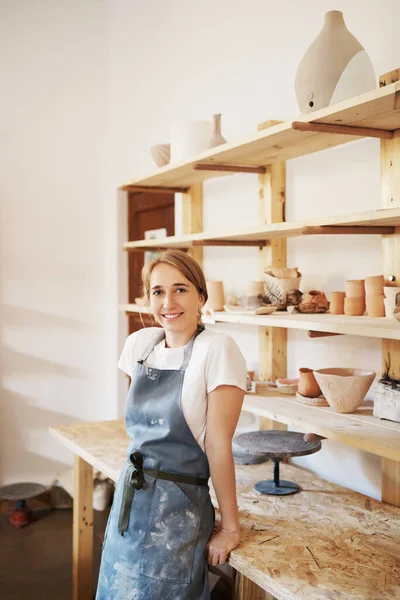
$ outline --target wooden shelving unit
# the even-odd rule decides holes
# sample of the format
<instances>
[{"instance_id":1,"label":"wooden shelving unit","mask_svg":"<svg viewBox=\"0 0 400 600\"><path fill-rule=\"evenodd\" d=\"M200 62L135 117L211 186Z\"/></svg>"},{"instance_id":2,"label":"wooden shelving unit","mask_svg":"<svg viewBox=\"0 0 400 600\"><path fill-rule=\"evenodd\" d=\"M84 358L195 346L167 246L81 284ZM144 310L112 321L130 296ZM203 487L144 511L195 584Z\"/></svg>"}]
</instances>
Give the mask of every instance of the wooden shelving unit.
<instances>
[{"instance_id":1,"label":"wooden shelving unit","mask_svg":"<svg viewBox=\"0 0 400 600\"><path fill-rule=\"evenodd\" d=\"M270 315L250 315L219 312L214 312L215 322L220 323L230 323L268 327L274 327L341 334L383 339L400 340L400 325L395 321L384 318L374 318L366 316L358 317L350 317L342 315L320 314L302 314L298 313L290 314L279 311ZM120 304L119 309L127 313L149 313L148 308L134 304Z\"/></svg>"},{"instance_id":2,"label":"wooden shelving unit","mask_svg":"<svg viewBox=\"0 0 400 600\"><path fill-rule=\"evenodd\" d=\"M269 240L308 235L333 235L338 234L389 235L395 233L396 228L400 228L400 208L390 208L386 209L346 215L311 219L302 221L274 223L260 227L255 227L240 231L234 231L209 234L203 232L195 234L168 237L162 240L142 240L124 243L124 249L128 251L140 251L153 250L159 248L172 248L187 249L199 246L253 245L259 247L266 245Z\"/></svg>"},{"instance_id":3,"label":"wooden shelving unit","mask_svg":"<svg viewBox=\"0 0 400 600\"><path fill-rule=\"evenodd\" d=\"M121 188L130 191L145 189L151 187L174 189L179 192L188 190L190 186L214 177L243 171L240 167L253 167L258 174L269 165L312 153L350 142L365 136L382 137L400 128L400 108L398 104L399 81L335 105L303 116L294 122L278 124L262 130L236 143L228 143L200 154L193 159L159 168L155 173L126 182ZM318 130L305 131L294 129L299 122L310 126L321 124L341 127L340 133L334 133L327 127L323 133ZM212 167L208 170L204 170L208 164ZM221 170L216 170L219 165Z\"/></svg>"}]
</instances>

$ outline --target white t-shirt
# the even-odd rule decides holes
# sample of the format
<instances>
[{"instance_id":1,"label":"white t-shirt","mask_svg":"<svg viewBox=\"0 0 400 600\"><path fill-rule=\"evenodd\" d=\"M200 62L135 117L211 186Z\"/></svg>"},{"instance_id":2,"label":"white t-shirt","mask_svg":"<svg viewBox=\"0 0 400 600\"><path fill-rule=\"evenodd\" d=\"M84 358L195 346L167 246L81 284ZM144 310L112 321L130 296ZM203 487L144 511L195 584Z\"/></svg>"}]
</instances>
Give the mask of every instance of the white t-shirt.
<instances>
[{"instance_id":1,"label":"white t-shirt","mask_svg":"<svg viewBox=\"0 0 400 600\"><path fill-rule=\"evenodd\" d=\"M204 449L207 414L207 394L221 385L232 385L246 391L246 376L247 370L245 360L239 348L234 340L226 334L208 330L204 330L194 341L191 357L184 377L181 403L184 416L190 429L200 446ZM160 332L160 328L148 327L133 333L127 339L117 366L132 378L137 361L141 359L146 348L152 339ZM154 368L178 370L183 362L184 347L172 348L165 348L165 339L154 347L145 364Z\"/></svg>"}]
</instances>

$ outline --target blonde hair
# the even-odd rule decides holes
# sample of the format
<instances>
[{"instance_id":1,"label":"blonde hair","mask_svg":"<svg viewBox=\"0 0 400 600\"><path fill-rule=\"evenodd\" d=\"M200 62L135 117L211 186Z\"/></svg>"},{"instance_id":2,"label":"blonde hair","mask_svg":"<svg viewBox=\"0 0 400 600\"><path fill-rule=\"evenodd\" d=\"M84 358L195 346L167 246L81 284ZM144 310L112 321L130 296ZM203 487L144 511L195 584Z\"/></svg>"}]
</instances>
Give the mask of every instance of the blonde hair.
<instances>
[{"instance_id":1,"label":"blonde hair","mask_svg":"<svg viewBox=\"0 0 400 600\"><path fill-rule=\"evenodd\" d=\"M159 264L166 264L178 269L187 280L194 285L199 295L204 299L204 304L208 298L205 278L204 274L199 264L189 255L183 251L170 249L162 252L158 257L145 265L142 270L142 274L143 294L149 304L150 300L150 280L153 269Z\"/></svg>"}]
</instances>

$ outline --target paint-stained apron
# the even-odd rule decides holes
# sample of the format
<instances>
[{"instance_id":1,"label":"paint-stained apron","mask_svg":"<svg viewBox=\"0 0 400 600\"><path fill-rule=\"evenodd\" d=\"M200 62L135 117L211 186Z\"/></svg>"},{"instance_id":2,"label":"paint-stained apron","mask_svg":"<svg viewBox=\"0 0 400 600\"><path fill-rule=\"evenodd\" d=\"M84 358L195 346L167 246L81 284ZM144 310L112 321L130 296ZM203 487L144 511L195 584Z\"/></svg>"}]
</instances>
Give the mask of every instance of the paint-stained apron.
<instances>
[{"instance_id":1,"label":"paint-stained apron","mask_svg":"<svg viewBox=\"0 0 400 600\"><path fill-rule=\"evenodd\" d=\"M154 348L166 335L163 329L155 336L136 365L128 395L125 421L127 433L131 439L128 451L128 460L122 469L105 533L96 600L210 600L205 547L214 526L214 513L208 489L209 467L207 457L190 430L182 412L181 399L184 374L190 359L195 338L205 329L200 325L197 331L185 348L183 362L180 370L163 370L147 367L144 363Z\"/></svg>"}]
</instances>

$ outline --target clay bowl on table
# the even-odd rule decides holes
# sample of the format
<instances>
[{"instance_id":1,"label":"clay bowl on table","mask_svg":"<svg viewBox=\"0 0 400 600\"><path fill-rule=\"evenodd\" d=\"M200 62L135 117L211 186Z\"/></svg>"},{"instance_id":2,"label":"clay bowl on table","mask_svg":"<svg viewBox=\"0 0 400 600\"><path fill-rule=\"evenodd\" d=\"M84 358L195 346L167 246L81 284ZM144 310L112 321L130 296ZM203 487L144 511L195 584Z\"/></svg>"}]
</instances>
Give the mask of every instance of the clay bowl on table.
<instances>
[{"instance_id":1,"label":"clay bowl on table","mask_svg":"<svg viewBox=\"0 0 400 600\"><path fill-rule=\"evenodd\" d=\"M276 384L278 392L283 394L292 395L296 394L296 393L298 389L298 385L299 379L290 379L280 378L276 380Z\"/></svg>"},{"instance_id":2,"label":"clay bowl on table","mask_svg":"<svg viewBox=\"0 0 400 600\"><path fill-rule=\"evenodd\" d=\"M327 401L334 411L340 413L349 413L353 412L360 406L364 399L375 378L375 372L368 370L345 368L329 368L314 371L314 375Z\"/></svg>"},{"instance_id":3,"label":"clay bowl on table","mask_svg":"<svg viewBox=\"0 0 400 600\"><path fill-rule=\"evenodd\" d=\"M150 147L151 153L155 163L159 167L165 166L165 165L169 164L170 160L170 144L157 144L159 145L154 145Z\"/></svg>"}]
</instances>

